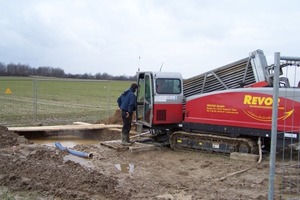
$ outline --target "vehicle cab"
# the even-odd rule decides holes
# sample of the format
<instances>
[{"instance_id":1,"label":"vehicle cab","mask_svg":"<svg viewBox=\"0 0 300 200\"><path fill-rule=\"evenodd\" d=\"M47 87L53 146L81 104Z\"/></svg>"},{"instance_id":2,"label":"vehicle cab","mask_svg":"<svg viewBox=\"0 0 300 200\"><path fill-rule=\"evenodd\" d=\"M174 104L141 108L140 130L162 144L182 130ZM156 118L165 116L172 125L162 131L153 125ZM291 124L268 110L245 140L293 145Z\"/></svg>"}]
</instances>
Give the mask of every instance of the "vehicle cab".
<instances>
[{"instance_id":1,"label":"vehicle cab","mask_svg":"<svg viewBox=\"0 0 300 200\"><path fill-rule=\"evenodd\" d=\"M180 123L182 123L183 117L183 85L182 76L180 73L168 72L137 72L137 80L139 87L137 94L137 109L136 114L137 118L137 122L142 124L148 127L162 127L178 125Z\"/></svg>"}]
</instances>

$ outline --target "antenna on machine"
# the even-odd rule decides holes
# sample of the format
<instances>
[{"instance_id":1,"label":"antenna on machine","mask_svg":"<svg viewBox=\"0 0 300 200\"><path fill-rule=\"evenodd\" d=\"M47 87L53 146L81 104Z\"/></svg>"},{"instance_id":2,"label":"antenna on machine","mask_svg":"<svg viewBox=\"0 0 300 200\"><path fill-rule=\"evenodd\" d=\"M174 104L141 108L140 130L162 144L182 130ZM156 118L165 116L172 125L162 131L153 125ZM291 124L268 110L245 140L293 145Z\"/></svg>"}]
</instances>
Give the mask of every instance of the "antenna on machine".
<instances>
[{"instance_id":1,"label":"antenna on machine","mask_svg":"<svg viewBox=\"0 0 300 200\"><path fill-rule=\"evenodd\" d=\"M163 61L160 67L160 70L158 71L161 71L164 64L164 63Z\"/></svg>"},{"instance_id":2,"label":"antenna on machine","mask_svg":"<svg viewBox=\"0 0 300 200\"><path fill-rule=\"evenodd\" d=\"M140 71L140 62L141 56L139 56L139 62L138 71Z\"/></svg>"}]
</instances>

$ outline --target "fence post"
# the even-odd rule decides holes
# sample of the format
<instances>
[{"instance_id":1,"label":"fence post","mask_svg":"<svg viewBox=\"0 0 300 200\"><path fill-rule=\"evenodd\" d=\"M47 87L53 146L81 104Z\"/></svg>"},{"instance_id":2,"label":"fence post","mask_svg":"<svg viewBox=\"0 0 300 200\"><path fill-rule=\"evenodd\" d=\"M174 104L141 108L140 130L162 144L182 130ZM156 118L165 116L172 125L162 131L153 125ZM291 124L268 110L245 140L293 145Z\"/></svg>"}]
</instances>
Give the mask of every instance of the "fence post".
<instances>
[{"instance_id":1,"label":"fence post","mask_svg":"<svg viewBox=\"0 0 300 200\"><path fill-rule=\"evenodd\" d=\"M110 81L108 81L107 84L108 95L106 96L108 96L107 99L107 112L106 116L109 117L110 105Z\"/></svg>"},{"instance_id":2,"label":"fence post","mask_svg":"<svg viewBox=\"0 0 300 200\"><path fill-rule=\"evenodd\" d=\"M33 120L36 124L37 120L37 83L35 79L33 79L33 94L32 92L33 96L32 98L33 106Z\"/></svg>"},{"instance_id":3,"label":"fence post","mask_svg":"<svg viewBox=\"0 0 300 200\"><path fill-rule=\"evenodd\" d=\"M271 141L271 150L270 154L269 171L269 185L268 200L273 200L274 198L274 186L275 166L276 156L277 136L277 128L278 110L278 106L279 86L279 76L280 58L280 54L279 52L275 52L274 61L274 69L273 90L273 95L272 116L272 120Z\"/></svg>"}]
</instances>

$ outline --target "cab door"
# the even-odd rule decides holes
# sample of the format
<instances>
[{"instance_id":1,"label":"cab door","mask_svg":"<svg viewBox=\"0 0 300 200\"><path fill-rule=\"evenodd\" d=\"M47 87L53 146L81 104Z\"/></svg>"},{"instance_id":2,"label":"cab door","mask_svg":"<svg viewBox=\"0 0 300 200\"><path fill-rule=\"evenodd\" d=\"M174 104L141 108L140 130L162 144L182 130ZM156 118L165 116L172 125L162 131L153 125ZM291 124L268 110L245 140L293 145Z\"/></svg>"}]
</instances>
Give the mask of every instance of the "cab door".
<instances>
[{"instance_id":1,"label":"cab door","mask_svg":"<svg viewBox=\"0 0 300 200\"><path fill-rule=\"evenodd\" d=\"M141 123L146 126L150 127L152 126L153 110L153 77L151 73L144 72L139 72L138 75L138 82L139 88L137 92L137 108L136 113L137 117L137 121Z\"/></svg>"}]
</instances>

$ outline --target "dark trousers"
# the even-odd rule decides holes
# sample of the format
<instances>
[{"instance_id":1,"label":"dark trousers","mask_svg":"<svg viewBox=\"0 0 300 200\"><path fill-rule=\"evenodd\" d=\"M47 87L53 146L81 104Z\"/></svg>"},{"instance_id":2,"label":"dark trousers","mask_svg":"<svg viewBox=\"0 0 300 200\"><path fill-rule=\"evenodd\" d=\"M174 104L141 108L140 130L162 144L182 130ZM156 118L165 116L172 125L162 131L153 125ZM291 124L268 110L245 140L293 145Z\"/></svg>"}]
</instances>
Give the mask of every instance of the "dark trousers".
<instances>
[{"instance_id":1,"label":"dark trousers","mask_svg":"<svg viewBox=\"0 0 300 200\"><path fill-rule=\"evenodd\" d=\"M130 115L127 117L125 116L127 115L126 112L127 111L122 111L122 118L123 122L122 133L122 142L130 142L129 137L129 133L131 129L132 118L132 114L128 114Z\"/></svg>"}]
</instances>

